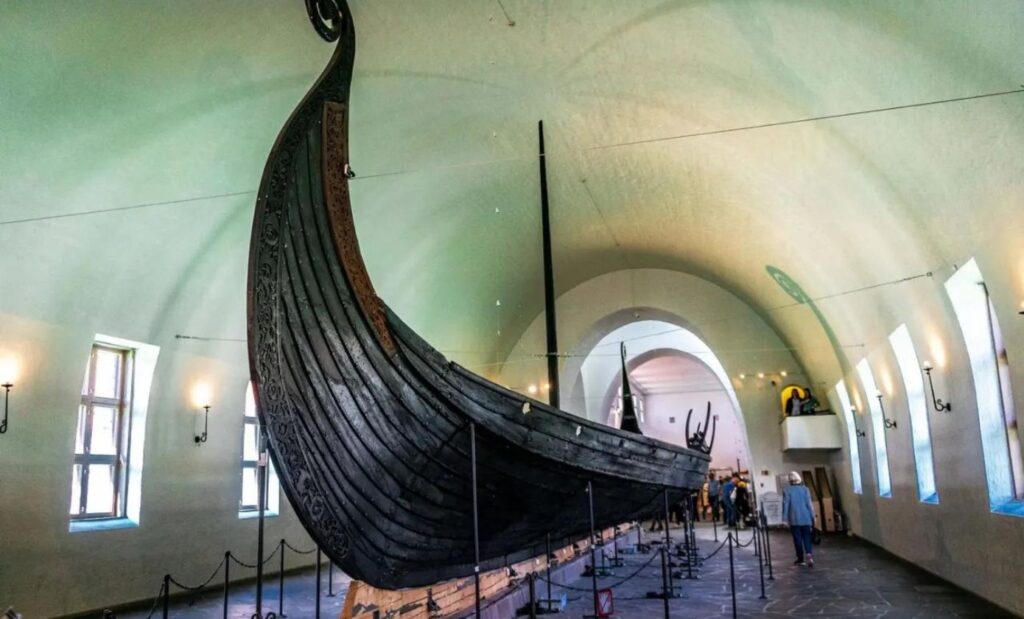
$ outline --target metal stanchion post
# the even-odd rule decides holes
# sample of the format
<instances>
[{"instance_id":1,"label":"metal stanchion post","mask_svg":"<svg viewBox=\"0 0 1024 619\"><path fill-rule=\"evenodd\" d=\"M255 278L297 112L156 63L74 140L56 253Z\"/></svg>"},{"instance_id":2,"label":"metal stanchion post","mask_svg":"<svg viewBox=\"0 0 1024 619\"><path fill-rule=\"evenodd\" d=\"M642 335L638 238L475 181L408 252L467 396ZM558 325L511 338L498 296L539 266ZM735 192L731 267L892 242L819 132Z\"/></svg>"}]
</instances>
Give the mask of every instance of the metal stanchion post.
<instances>
[{"instance_id":1,"label":"metal stanchion post","mask_svg":"<svg viewBox=\"0 0 1024 619\"><path fill-rule=\"evenodd\" d=\"M661 548L662 562L663 598L664 618L669 619L669 601L670 595L669 588L670 578L668 564L668 548Z\"/></svg>"},{"instance_id":2,"label":"metal stanchion post","mask_svg":"<svg viewBox=\"0 0 1024 619\"><path fill-rule=\"evenodd\" d=\"M597 573L598 567L596 561L596 545L595 524L592 482L588 480L586 488L588 499L590 522L590 543L591 565L592 587L593 595L594 617L600 617L597 587Z\"/></svg>"},{"instance_id":3,"label":"metal stanchion post","mask_svg":"<svg viewBox=\"0 0 1024 619\"><path fill-rule=\"evenodd\" d=\"M230 572L231 552L228 551L225 554L224 563L225 567L224 584L223 609L223 619L228 619L229 595Z\"/></svg>"},{"instance_id":4,"label":"metal stanchion post","mask_svg":"<svg viewBox=\"0 0 1024 619\"><path fill-rule=\"evenodd\" d=\"M733 541L733 533L729 531L727 540L728 544L729 554L730 584L732 605L732 618L737 619L736 598L735 577L734 564Z\"/></svg>"},{"instance_id":5,"label":"metal stanchion post","mask_svg":"<svg viewBox=\"0 0 1024 619\"><path fill-rule=\"evenodd\" d=\"M714 540L717 544L718 541L717 530L717 516L716 518L713 514L713 524L714 536Z\"/></svg>"},{"instance_id":6,"label":"metal stanchion post","mask_svg":"<svg viewBox=\"0 0 1024 619\"><path fill-rule=\"evenodd\" d=\"M321 593L322 571L322 555L320 547L318 545L316 555L316 560L317 564L316 569L316 578L315 593L316 597L315 608L315 618L320 619L321 607Z\"/></svg>"},{"instance_id":7,"label":"metal stanchion post","mask_svg":"<svg viewBox=\"0 0 1024 619\"><path fill-rule=\"evenodd\" d=\"M550 541L550 532L546 536L546 573L547 611L551 611L552 598L551 585L551 558L552 560Z\"/></svg>"},{"instance_id":8,"label":"metal stanchion post","mask_svg":"<svg viewBox=\"0 0 1024 619\"><path fill-rule=\"evenodd\" d=\"M168 619L169 615L169 598L170 578L170 574L166 574L164 577L162 607L162 615L163 619Z\"/></svg>"},{"instance_id":9,"label":"metal stanchion post","mask_svg":"<svg viewBox=\"0 0 1024 619\"><path fill-rule=\"evenodd\" d=\"M284 590L285 568L285 540L281 538L280 545L279 570L279 608L278 617L285 617L283 610Z\"/></svg>"},{"instance_id":10,"label":"metal stanchion post","mask_svg":"<svg viewBox=\"0 0 1024 619\"><path fill-rule=\"evenodd\" d=\"M528 576L529 594L529 615L530 619L536 619L537 615L537 610L535 586L536 574L531 572Z\"/></svg>"},{"instance_id":11,"label":"metal stanchion post","mask_svg":"<svg viewBox=\"0 0 1024 619\"><path fill-rule=\"evenodd\" d=\"M663 491L665 527L664 563L665 599L665 616L668 617L668 599L675 596L674 587L670 570L671 564L669 557L669 553L671 548L669 502L667 489Z\"/></svg>"},{"instance_id":12,"label":"metal stanchion post","mask_svg":"<svg viewBox=\"0 0 1024 619\"><path fill-rule=\"evenodd\" d=\"M335 597L335 593L333 591L333 561L329 559L328 568L328 597Z\"/></svg>"},{"instance_id":13,"label":"metal stanchion post","mask_svg":"<svg viewBox=\"0 0 1024 619\"><path fill-rule=\"evenodd\" d=\"M764 569L764 564L760 557L758 559L760 583L761 587L761 594L759 599L767 599L765 588ZM760 526L760 522L758 519L758 525L755 530L755 534L760 535L761 528ZM758 544L763 544L763 540L758 539Z\"/></svg>"},{"instance_id":14,"label":"metal stanchion post","mask_svg":"<svg viewBox=\"0 0 1024 619\"><path fill-rule=\"evenodd\" d=\"M477 619L481 618L480 573L480 553L478 500L476 454L476 437L475 424L470 422L470 439L471 443L470 448L472 475L473 524L475 557L474 574L475 596L475 615Z\"/></svg>"},{"instance_id":15,"label":"metal stanchion post","mask_svg":"<svg viewBox=\"0 0 1024 619\"><path fill-rule=\"evenodd\" d=\"M761 521L765 528L765 540L767 563L769 571L769 580L774 580L773 571L773 566L770 541L770 533L767 527L767 520L762 508L760 515Z\"/></svg>"},{"instance_id":16,"label":"metal stanchion post","mask_svg":"<svg viewBox=\"0 0 1024 619\"><path fill-rule=\"evenodd\" d=\"M686 498L687 506L684 512L684 534L686 543L687 561L687 580L695 579L692 571L694 552L694 544L692 543L691 536L692 515L689 508L690 499Z\"/></svg>"},{"instance_id":17,"label":"metal stanchion post","mask_svg":"<svg viewBox=\"0 0 1024 619\"><path fill-rule=\"evenodd\" d=\"M265 431L261 424L260 431L257 471L258 475L258 536L257 543L255 616L259 619L263 618L262 608L263 594L263 557L264 545L265 511L267 492L267 461L268 457L267 448L267 441Z\"/></svg>"}]
</instances>

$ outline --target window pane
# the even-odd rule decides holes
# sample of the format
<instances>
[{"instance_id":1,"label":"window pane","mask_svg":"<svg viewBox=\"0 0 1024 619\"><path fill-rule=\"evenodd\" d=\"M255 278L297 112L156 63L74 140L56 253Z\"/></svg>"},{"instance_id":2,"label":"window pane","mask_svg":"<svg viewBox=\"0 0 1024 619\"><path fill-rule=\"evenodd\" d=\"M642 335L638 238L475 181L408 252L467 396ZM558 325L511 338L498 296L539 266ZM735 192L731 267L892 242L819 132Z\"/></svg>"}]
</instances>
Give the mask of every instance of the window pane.
<instances>
[{"instance_id":1,"label":"window pane","mask_svg":"<svg viewBox=\"0 0 1024 619\"><path fill-rule=\"evenodd\" d=\"M76 434L75 451L76 454L84 454L84 439L87 408L83 404L79 409Z\"/></svg>"},{"instance_id":2,"label":"window pane","mask_svg":"<svg viewBox=\"0 0 1024 619\"><path fill-rule=\"evenodd\" d=\"M975 260L971 259L946 281L945 287L956 314L969 356L974 383L977 412L979 418L990 507L993 511L1004 511L1022 497L1021 479L1024 475L1015 471L1014 463L1021 459L1011 452L1020 449L1020 444L1009 439L1017 437L1011 431L1016 425L1011 405L1013 398L1007 398L1010 382L1004 381L1001 370L1006 361L999 325L991 306L980 270Z\"/></svg>"},{"instance_id":3,"label":"window pane","mask_svg":"<svg viewBox=\"0 0 1024 619\"><path fill-rule=\"evenodd\" d=\"M109 407L93 406L93 413L91 443L91 455L114 455L118 454L117 445L117 410Z\"/></svg>"},{"instance_id":4,"label":"window pane","mask_svg":"<svg viewBox=\"0 0 1024 619\"><path fill-rule=\"evenodd\" d=\"M242 508L258 508L258 487L256 471L255 467L245 467L242 472L243 483L242 484Z\"/></svg>"},{"instance_id":5,"label":"window pane","mask_svg":"<svg viewBox=\"0 0 1024 619\"><path fill-rule=\"evenodd\" d=\"M72 493L69 513L72 515L78 515L80 508L82 472L82 465L75 464L73 468Z\"/></svg>"},{"instance_id":6,"label":"window pane","mask_svg":"<svg viewBox=\"0 0 1024 619\"><path fill-rule=\"evenodd\" d=\"M862 494L862 483L857 430L853 410L844 380L840 380L836 385L835 389L846 424L847 428L848 442L850 450L850 457L853 491L857 494Z\"/></svg>"},{"instance_id":7,"label":"window pane","mask_svg":"<svg viewBox=\"0 0 1024 619\"><path fill-rule=\"evenodd\" d=\"M115 398L119 396L119 383L121 368L122 354L116 351L100 348L96 348L96 357L94 396L108 398Z\"/></svg>"},{"instance_id":8,"label":"window pane","mask_svg":"<svg viewBox=\"0 0 1024 619\"><path fill-rule=\"evenodd\" d=\"M256 407L252 383L250 381L246 390L245 401L245 406L244 413L245 417L256 418Z\"/></svg>"},{"instance_id":9,"label":"window pane","mask_svg":"<svg viewBox=\"0 0 1024 619\"><path fill-rule=\"evenodd\" d=\"M244 426L243 449L243 460L252 462L257 460L258 448L258 435L256 424L247 423Z\"/></svg>"},{"instance_id":10,"label":"window pane","mask_svg":"<svg viewBox=\"0 0 1024 619\"><path fill-rule=\"evenodd\" d=\"M872 438L874 445L879 497L891 498L891 483L886 441L886 437L883 411L876 395L878 391L874 377L866 358L860 361L856 368L866 395L871 416L872 426Z\"/></svg>"},{"instance_id":11,"label":"window pane","mask_svg":"<svg viewBox=\"0 0 1024 619\"><path fill-rule=\"evenodd\" d=\"M110 465L99 465L91 464L89 468L89 483L87 501L87 513L94 514L111 513L113 509L114 485L114 467Z\"/></svg>"},{"instance_id":12,"label":"window pane","mask_svg":"<svg viewBox=\"0 0 1024 619\"><path fill-rule=\"evenodd\" d=\"M910 417L912 439L919 494L919 498L922 502L937 503L938 499L928 418L928 407L930 403L926 400L921 365L916 353L907 325L902 325L888 337L898 362L903 379Z\"/></svg>"}]
</instances>

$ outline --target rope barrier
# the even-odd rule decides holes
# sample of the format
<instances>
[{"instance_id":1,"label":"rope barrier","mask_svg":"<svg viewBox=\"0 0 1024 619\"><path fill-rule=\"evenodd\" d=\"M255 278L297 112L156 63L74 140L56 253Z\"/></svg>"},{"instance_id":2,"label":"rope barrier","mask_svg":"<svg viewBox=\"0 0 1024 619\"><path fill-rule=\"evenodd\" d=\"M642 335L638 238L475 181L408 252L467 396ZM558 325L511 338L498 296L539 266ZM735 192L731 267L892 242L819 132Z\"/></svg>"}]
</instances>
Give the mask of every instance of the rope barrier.
<instances>
[{"instance_id":1,"label":"rope barrier","mask_svg":"<svg viewBox=\"0 0 1024 619\"><path fill-rule=\"evenodd\" d=\"M315 547L312 549L305 551L297 549L285 540L281 540L287 548L296 553L302 555L306 555L311 554L317 551L317 548Z\"/></svg>"},{"instance_id":2,"label":"rope barrier","mask_svg":"<svg viewBox=\"0 0 1024 619\"><path fill-rule=\"evenodd\" d=\"M723 540L715 550L701 559L703 561L707 561L714 557L714 556L726 546L727 540Z\"/></svg>"},{"instance_id":3,"label":"rope barrier","mask_svg":"<svg viewBox=\"0 0 1024 619\"><path fill-rule=\"evenodd\" d=\"M607 576L606 578L620 579L620 582L607 586L608 589L613 589L622 585L639 575L645 569L649 567L654 560L660 557L660 553L654 553L650 558L630 575L621 577L617 576ZM550 581L537 573L536 578L542 581L567 590L578 591L588 593L592 593L592 588L583 588L575 587Z\"/></svg>"},{"instance_id":4,"label":"rope barrier","mask_svg":"<svg viewBox=\"0 0 1024 619\"><path fill-rule=\"evenodd\" d=\"M169 581L181 589L188 591L199 591L206 587L219 573L225 562L223 558L219 565L215 569L208 579L200 585L196 586L190 586L182 584L171 576L169 576Z\"/></svg>"},{"instance_id":5,"label":"rope barrier","mask_svg":"<svg viewBox=\"0 0 1024 619\"><path fill-rule=\"evenodd\" d=\"M158 605L164 593L164 585L162 582L159 591L157 595L154 599L153 605L151 609L146 618L147 619L151 619L156 611Z\"/></svg>"},{"instance_id":6,"label":"rope barrier","mask_svg":"<svg viewBox=\"0 0 1024 619\"><path fill-rule=\"evenodd\" d=\"M738 532L734 537L735 543L737 548L742 548L749 547L753 542L755 538L753 534L751 537L744 545L739 542Z\"/></svg>"},{"instance_id":7,"label":"rope barrier","mask_svg":"<svg viewBox=\"0 0 1024 619\"><path fill-rule=\"evenodd\" d=\"M239 566L249 569L256 569L257 565L253 563L246 563L235 556L232 552L228 551L214 570L204 582L196 586L187 585L177 580L169 574L165 575L160 588L146 619L152 619L162 599L166 603L166 599L170 594L170 584L174 585L180 589L194 594L189 602L190 606L194 604L197 596L204 589L217 577L223 567L225 571L225 578L227 578L228 560L232 561ZM283 538L280 543L275 546L274 550L261 562L265 565L271 561L285 547L300 555L308 555L317 552L318 548L310 550L301 550L294 547ZM281 575L283 579L283 554L282 558L282 568ZM225 582L225 591L227 591L227 582ZM225 593L225 605L227 602L227 598Z\"/></svg>"}]
</instances>

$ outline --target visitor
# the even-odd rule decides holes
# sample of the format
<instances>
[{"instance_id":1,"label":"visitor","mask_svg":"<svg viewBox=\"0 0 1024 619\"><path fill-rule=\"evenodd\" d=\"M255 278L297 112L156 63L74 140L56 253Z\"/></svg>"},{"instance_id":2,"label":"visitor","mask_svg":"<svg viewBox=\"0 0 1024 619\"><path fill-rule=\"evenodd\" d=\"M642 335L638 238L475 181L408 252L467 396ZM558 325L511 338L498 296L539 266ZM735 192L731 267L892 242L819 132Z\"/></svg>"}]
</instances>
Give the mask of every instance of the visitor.
<instances>
[{"instance_id":1,"label":"visitor","mask_svg":"<svg viewBox=\"0 0 1024 619\"><path fill-rule=\"evenodd\" d=\"M716 478L715 473L710 473L707 485L707 493L708 499L711 509L711 516L713 521L716 522L719 520L719 513L721 490L722 485L721 481L721 477Z\"/></svg>"},{"instance_id":2,"label":"visitor","mask_svg":"<svg viewBox=\"0 0 1024 619\"><path fill-rule=\"evenodd\" d=\"M812 551L812 531L814 516L812 500L809 490L803 483L801 475L794 471L789 474L789 486L784 489L782 517L783 523L791 529L796 553L796 560L793 565L806 565L813 568L814 562Z\"/></svg>"},{"instance_id":3,"label":"visitor","mask_svg":"<svg viewBox=\"0 0 1024 619\"><path fill-rule=\"evenodd\" d=\"M735 493L734 506L736 513L736 518L739 528L744 528L751 515L751 499L749 485L744 479L740 478L737 483Z\"/></svg>"},{"instance_id":4,"label":"visitor","mask_svg":"<svg viewBox=\"0 0 1024 619\"><path fill-rule=\"evenodd\" d=\"M789 399L787 399L785 407L786 414L790 416L800 416L803 412L803 405L804 401L801 397L801 392L799 388L792 388Z\"/></svg>"},{"instance_id":5,"label":"visitor","mask_svg":"<svg viewBox=\"0 0 1024 619\"><path fill-rule=\"evenodd\" d=\"M733 475L726 482L722 488L722 503L724 510L725 522L726 526L731 527L735 526L735 508L733 500L733 495L736 484L737 476Z\"/></svg>"},{"instance_id":6,"label":"visitor","mask_svg":"<svg viewBox=\"0 0 1024 619\"><path fill-rule=\"evenodd\" d=\"M665 523L663 520L667 515L656 509L652 516L652 521L649 530L651 532L659 531L663 530Z\"/></svg>"}]
</instances>

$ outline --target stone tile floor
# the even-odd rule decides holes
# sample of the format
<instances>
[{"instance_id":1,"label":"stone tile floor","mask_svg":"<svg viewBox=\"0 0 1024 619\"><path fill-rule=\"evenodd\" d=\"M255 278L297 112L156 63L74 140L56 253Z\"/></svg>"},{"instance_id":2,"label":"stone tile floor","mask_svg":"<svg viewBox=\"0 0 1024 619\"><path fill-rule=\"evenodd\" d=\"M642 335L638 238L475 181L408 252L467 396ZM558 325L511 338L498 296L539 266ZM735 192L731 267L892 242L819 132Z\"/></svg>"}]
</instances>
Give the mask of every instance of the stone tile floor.
<instances>
[{"instance_id":1,"label":"stone tile floor","mask_svg":"<svg viewBox=\"0 0 1024 619\"><path fill-rule=\"evenodd\" d=\"M767 567L765 573L767 599L760 599L759 563L751 546L734 550L738 617L867 617L878 618L1013 617L1004 611L923 571L896 560L879 550L853 538L836 535L826 536L815 554L816 563L813 569L791 565L795 557L789 531L774 531L770 537L774 579L769 581ZM732 617L728 551L726 546L699 569L699 580L673 579L677 592L685 596L670 600L670 617ZM657 619L664 616L663 599L645 599L646 591L661 591L661 561L656 559L633 579L614 589L616 616L622 619ZM589 577L572 584L588 591L567 591L570 601L566 612L558 615L566 619L578 619L594 613ZM716 550L711 526L701 524L697 531L699 556L706 556ZM630 575L653 555L626 555L626 565L613 571L619 577ZM673 569L686 577L685 559L675 559L682 565ZM752 537L749 531L739 531L740 542L745 543ZM620 582L613 578L599 579L599 587ZM672 530L673 537L682 540L682 530ZM725 539L725 531L718 529L719 542Z\"/></svg>"},{"instance_id":2,"label":"stone tile floor","mask_svg":"<svg viewBox=\"0 0 1024 619\"><path fill-rule=\"evenodd\" d=\"M760 577L752 545L734 550L738 617L847 617L896 618L1013 617L1008 613L923 571L907 565L858 540L841 536L826 536L816 555L815 568L792 566L792 542L787 530L771 533L774 580L769 580L765 570L767 599L760 599ZM670 617L731 617L728 550L725 546L698 569L699 580L673 579L676 591L684 596L670 600ZM619 578L633 573L649 561L634 578L614 589L616 616L620 619L660 619L663 615L663 600L644 598L646 592L661 590L660 559L650 553L639 555L623 555L626 565L613 571ZM285 615L294 619L315 617L315 570L290 573L285 580ZM172 603L170 617L202 619L222 617L222 591L213 591L192 601L179 599ZM593 613L589 576L573 583L574 590L567 590L568 608L558 616L567 619L580 619ZM322 617L339 617L349 578L334 571L334 597L327 597L327 572L325 568L321 602ZM228 617L248 619L254 613L255 587L251 582L232 589ZM269 576L264 593L264 611L278 612L278 578ZM717 550L711 526L701 525L697 531L701 557ZM149 608L135 612L118 614L119 619L147 619ZM622 579L600 578L598 586L608 586ZM632 534L620 539L620 547L624 548L634 540ZM740 531L740 541L745 544L751 537L750 531ZM672 569L685 578L685 564ZM672 530L676 542L682 539L682 530ZM725 531L719 528L719 543L725 539ZM538 581L538 591L542 593L546 585ZM560 592L557 586L552 589L557 598ZM152 617L160 617L159 607ZM645 533L645 540L656 536Z\"/></svg>"}]
</instances>

